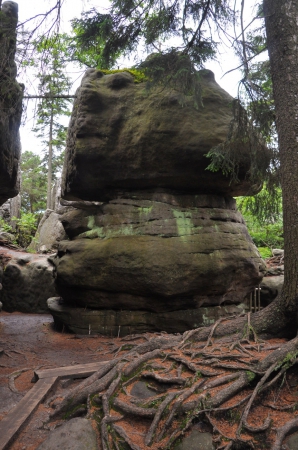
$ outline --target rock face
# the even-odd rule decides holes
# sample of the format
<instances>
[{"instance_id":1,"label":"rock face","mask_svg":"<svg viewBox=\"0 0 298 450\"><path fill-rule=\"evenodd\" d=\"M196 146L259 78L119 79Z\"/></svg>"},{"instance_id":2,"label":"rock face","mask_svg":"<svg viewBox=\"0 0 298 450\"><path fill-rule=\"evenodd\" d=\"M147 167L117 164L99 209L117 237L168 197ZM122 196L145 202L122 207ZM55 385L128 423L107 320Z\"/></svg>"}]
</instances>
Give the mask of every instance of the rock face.
<instances>
[{"instance_id":1,"label":"rock face","mask_svg":"<svg viewBox=\"0 0 298 450\"><path fill-rule=\"evenodd\" d=\"M61 240L67 239L67 236L61 223L59 214L52 210L47 209L44 214L39 224L34 238L28 247L29 251L39 252L41 251L46 253L51 250L55 251L58 247Z\"/></svg>"},{"instance_id":2,"label":"rock face","mask_svg":"<svg viewBox=\"0 0 298 450\"><path fill-rule=\"evenodd\" d=\"M68 238L60 221L60 215L72 208L70 207L64 207L60 205L61 189L61 179L57 179L51 193L51 209L46 210L39 224L35 235L28 247L29 251L45 253L52 250L55 251L58 247L60 241Z\"/></svg>"},{"instance_id":3,"label":"rock face","mask_svg":"<svg viewBox=\"0 0 298 450\"><path fill-rule=\"evenodd\" d=\"M144 83L134 83L133 76L126 72L105 75L96 69L89 69L83 79L81 87L78 91L71 118L62 185L62 197L69 200L78 199L97 201L114 198L118 189L134 190L156 188L191 190L195 193L213 193L223 195L246 195L251 186L246 176L249 166L251 150L249 140L244 138L238 150L244 155L239 175L240 181L231 185L229 177L205 170L211 161L205 156L211 149L227 140L233 115L233 98L216 83L212 72L206 70L199 73L201 78L203 107L195 110L193 98L189 97L182 108L180 104L181 96L176 92L158 89L148 94Z\"/></svg>"},{"instance_id":4,"label":"rock face","mask_svg":"<svg viewBox=\"0 0 298 450\"><path fill-rule=\"evenodd\" d=\"M98 201L104 204L77 203L75 208L61 216L61 221L70 240L61 242L55 259L57 289L63 300L48 302L54 318L73 329L103 333L124 334L137 331L158 330L177 332L211 323L221 316L220 306L235 308L262 278L265 267L249 235L242 217L236 210L235 202L231 195L244 195L250 187L249 180L243 175L237 185L221 174L205 170L209 162L204 155L212 148L226 140L232 118L231 97L216 84L212 73L206 71L201 74L204 108L196 111L190 98L183 108L179 105L179 94L167 91L162 95L146 94L144 86L135 84L130 73L118 73L104 76L100 71L88 70L79 91L70 126L62 190L65 198ZM245 139L244 154L250 146ZM243 173L248 158L243 157ZM227 309L223 314L232 312Z\"/></svg>"},{"instance_id":5,"label":"rock face","mask_svg":"<svg viewBox=\"0 0 298 450\"><path fill-rule=\"evenodd\" d=\"M68 421L61 426L52 431L47 439L42 444L38 446L37 450L83 450L96 450L98 449L96 433L93 429L90 421L82 418L75 418Z\"/></svg>"},{"instance_id":6,"label":"rock face","mask_svg":"<svg viewBox=\"0 0 298 450\"><path fill-rule=\"evenodd\" d=\"M230 303L240 303L248 291L260 281L261 262L249 237L241 215L235 209L235 200L216 196L201 195L196 196L184 195L177 196L167 193L147 193L153 200L124 197L100 206L97 211L72 211L62 216L61 220L72 241L60 243L57 261L58 273L57 284L62 297L79 306L91 308L100 308L163 311L193 308ZM140 197L146 197L145 193L141 193Z\"/></svg>"},{"instance_id":7,"label":"rock face","mask_svg":"<svg viewBox=\"0 0 298 450\"><path fill-rule=\"evenodd\" d=\"M261 301L262 305L266 306L272 302L282 290L284 282L284 275L282 274L283 275L269 276L264 277L260 287L261 287L261 294L260 292Z\"/></svg>"},{"instance_id":8,"label":"rock face","mask_svg":"<svg viewBox=\"0 0 298 450\"><path fill-rule=\"evenodd\" d=\"M0 301L2 302L4 310L10 312L17 311L31 313L41 313L48 312L48 308L46 302L49 295L57 296L54 283L53 267L46 256L40 255L34 255L23 252L18 252L2 248L0 250L0 285L2 288L0 291Z\"/></svg>"},{"instance_id":9,"label":"rock face","mask_svg":"<svg viewBox=\"0 0 298 450\"><path fill-rule=\"evenodd\" d=\"M11 219L14 217L19 218L20 216L21 202L21 197L22 196L18 195L15 197L7 200L0 208L0 218L2 218L8 225L12 226L13 230L14 230L16 225L14 220Z\"/></svg>"},{"instance_id":10,"label":"rock face","mask_svg":"<svg viewBox=\"0 0 298 450\"><path fill-rule=\"evenodd\" d=\"M143 310L121 310L77 308L68 305L58 297L54 297L47 300L48 307L52 314L56 325L62 330L64 325L69 330L77 334L95 334L119 336L121 337L130 334L137 333L162 331L166 330L169 333L183 332L190 329L210 325L222 317L231 316L237 316L245 313L245 304L207 307L202 307L195 309L183 309L172 311L155 312ZM184 306L181 301L181 309Z\"/></svg>"},{"instance_id":11,"label":"rock face","mask_svg":"<svg viewBox=\"0 0 298 450\"><path fill-rule=\"evenodd\" d=\"M0 36L0 59L1 63L0 70L0 166L0 206L9 198L16 196L19 190L19 170L20 148L19 129L22 110L22 101L23 89L15 80L17 71L14 59L16 48L16 29L18 18L18 6L15 2L7 1L2 4L1 13Z\"/></svg>"}]
</instances>

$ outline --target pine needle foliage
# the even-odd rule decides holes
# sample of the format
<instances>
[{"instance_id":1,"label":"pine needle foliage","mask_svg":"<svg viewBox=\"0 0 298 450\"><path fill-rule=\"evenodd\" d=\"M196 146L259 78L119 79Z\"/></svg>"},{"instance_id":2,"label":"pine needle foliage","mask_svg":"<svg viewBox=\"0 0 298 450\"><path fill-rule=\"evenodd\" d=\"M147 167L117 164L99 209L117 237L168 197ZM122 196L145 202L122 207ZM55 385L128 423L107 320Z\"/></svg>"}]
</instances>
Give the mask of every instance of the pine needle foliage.
<instances>
[{"instance_id":1,"label":"pine needle foliage","mask_svg":"<svg viewBox=\"0 0 298 450\"><path fill-rule=\"evenodd\" d=\"M148 71L148 78L158 82L167 72L166 83L170 80L175 86L184 86L186 72L181 77L181 72L189 69L192 75L194 67L201 68L206 60L215 57L217 43L211 31L214 22L222 27L226 23L234 20L234 13L229 5L229 0L201 0L194 2L190 0L170 0L166 1L154 0L148 0L144 2L137 0L112 0L110 9L103 14L94 9L84 13L81 18L72 21L76 41L78 46L85 51L96 47L98 53L97 68L109 69L114 67L119 56L135 52L140 44L145 47L148 53L152 52L156 53L154 61L147 61L142 64L143 69ZM195 82L187 80L186 92L191 87L191 93L196 92ZM174 38L177 43L175 47L169 44L169 40Z\"/></svg>"},{"instance_id":2,"label":"pine needle foliage","mask_svg":"<svg viewBox=\"0 0 298 450\"><path fill-rule=\"evenodd\" d=\"M183 96L193 96L195 108L202 107L200 79L196 70L204 68L204 64L210 59L215 58L217 49L217 41L227 28L236 22L237 13L234 9L234 3L229 0L169 0L165 1L155 0L112 0L110 8L103 13L93 9L83 14L81 18L72 21L78 46L84 50L96 48L98 52L97 68L110 69L114 67L120 55L133 54L141 45L151 55L134 67L143 71L148 80L146 85L149 89L155 86L167 87L182 93L181 102L183 107ZM240 162L244 157L236 151L240 140L247 139L251 144L251 157L247 164L247 176L260 184L260 178L266 178L270 159L261 135L266 142L266 136L272 123L272 110L270 102L259 97L250 103L250 110L247 116L240 104L234 106L235 119L232 124L227 141L211 151L208 155L212 160L208 170L220 170L231 178L231 183L239 179ZM266 44L261 30L256 35L249 37L249 56L264 50ZM248 80L245 73L243 82L249 89L254 81ZM252 131L256 125L259 130L259 135ZM268 110L264 114L264 104ZM175 38L175 47L171 44ZM259 109L259 115L254 114ZM267 118L270 110L271 117Z\"/></svg>"},{"instance_id":3,"label":"pine needle foliage","mask_svg":"<svg viewBox=\"0 0 298 450\"><path fill-rule=\"evenodd\" d=\"M231 183L238 183L244 165L246 168L246 175L250 180L252 184L252 192L247 192L248 196L262 188L262 182L270 172L270 161L272 157L270 150L266 147L265 142L261 135L257 133L253 124L249 116L238 100L233 100L233 114L234 120L231 121L229 133L226 141L211 149L206 156L212 160L206 169L214 172L221 171L225 176L230 177ZM238 150L243 148L243 152Z\"/></svg>"}]
</instances>

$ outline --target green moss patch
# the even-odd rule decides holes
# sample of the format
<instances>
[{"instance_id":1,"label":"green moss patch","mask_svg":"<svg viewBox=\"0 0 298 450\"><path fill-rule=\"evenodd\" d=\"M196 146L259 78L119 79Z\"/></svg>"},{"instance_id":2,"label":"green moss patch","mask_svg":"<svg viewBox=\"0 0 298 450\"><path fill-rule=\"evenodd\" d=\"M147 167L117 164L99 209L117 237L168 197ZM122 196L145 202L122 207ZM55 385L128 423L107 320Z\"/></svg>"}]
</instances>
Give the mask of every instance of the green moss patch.
<instances>
[{"instance_id":1,"label":"green moss patch","mask_svg":"<svg viewBox=\"0 0 298 450\"><path fill-rule=\"evenodd\" d=\"M106 75L111 74L125 72L127 72L133 76L135 84L136 83L141 83L147 81L148 79L144 72L139 70L133 69L118 69L112 70L104 69L100 69L100 71Z\"/></svg>"}]
</instances>

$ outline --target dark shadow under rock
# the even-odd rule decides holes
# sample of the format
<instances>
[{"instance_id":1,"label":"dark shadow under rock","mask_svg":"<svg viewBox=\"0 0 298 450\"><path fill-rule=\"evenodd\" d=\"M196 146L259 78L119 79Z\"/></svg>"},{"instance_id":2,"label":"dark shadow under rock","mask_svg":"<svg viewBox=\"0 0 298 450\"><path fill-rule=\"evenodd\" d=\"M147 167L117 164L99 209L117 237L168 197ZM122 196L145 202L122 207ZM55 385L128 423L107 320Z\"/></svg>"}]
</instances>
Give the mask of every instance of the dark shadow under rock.
<instances>
[{"instance_id":1,"label":"dark shadow under rock","mask_svg":"<svg viewBox=\"0 0 298 450\"><path fill-rule=\"evenodd\" d=\"M190 329L209 325L213 323L221 317L240 315L245 312L245 304L209 307L203 307L191 310L182 310L167 312L156 313L145 311L134 311L96 310L92 310L84 308L75 308L67 305L59 298L49 298L47 303L56 325L62 327L63 325L72 332L79 334L99 334L111 336L124 336L129 334L146 332L163 331L170 333L182 333Z\"/></svg>"}]
</instances>

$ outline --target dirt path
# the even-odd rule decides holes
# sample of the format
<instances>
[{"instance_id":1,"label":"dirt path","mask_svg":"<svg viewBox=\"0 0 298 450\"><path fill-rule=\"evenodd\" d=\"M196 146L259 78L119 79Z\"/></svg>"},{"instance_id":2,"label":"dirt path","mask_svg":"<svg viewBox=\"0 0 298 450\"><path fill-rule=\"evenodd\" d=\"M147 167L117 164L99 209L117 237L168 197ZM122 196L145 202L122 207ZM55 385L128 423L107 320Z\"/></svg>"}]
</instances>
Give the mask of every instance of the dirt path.
<instances>
[{"instance_id":1,"label":"dirt path","mask_svg":"<svg viewBox=\"0 0 298 450\"><path fill-rule=\"evenodd\" d=\"M34 370L41 368L45 369L108 360L113 357L113 350L119 346L116 338L111 339L107 337L79 336L58 332L54 329L51 315L43 314L39 315L18 313L9 314L1 311L0 316L0 420L10 411L33 386L32 381ZM19 435L16 440L9 448L13 450L21 449L34 450L41 441L45 439L49 431L41 428L42 422L46 421L47 417L40 409L24 432ZM14 379L13 373L24 371Z\"/></svg>"}]
</instances>

